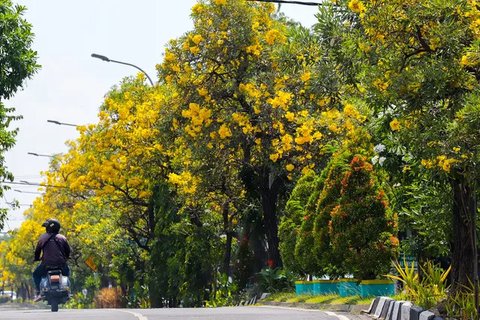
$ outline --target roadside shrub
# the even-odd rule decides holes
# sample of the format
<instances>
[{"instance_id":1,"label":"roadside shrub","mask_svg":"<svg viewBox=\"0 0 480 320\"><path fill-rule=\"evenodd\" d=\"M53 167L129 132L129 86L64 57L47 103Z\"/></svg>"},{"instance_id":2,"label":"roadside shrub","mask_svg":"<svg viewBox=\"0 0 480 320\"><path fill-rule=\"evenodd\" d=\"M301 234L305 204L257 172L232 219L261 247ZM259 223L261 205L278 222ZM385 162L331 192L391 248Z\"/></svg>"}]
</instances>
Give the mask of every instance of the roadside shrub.
<instances>
[{"instance_id":1,"label":"roadside shrub","mask_svg":"<svg viewBox=\"0 0 480 320\"><path fill-rule=\"evenodd\" d=\"M271 293L280 292L286 292L294 290L294 286L295 276L291 273L283 269L279 268L274 269L266 268L257 274L258 278L258 285L261 292Z\"/></svg>"},{"instance_id":2,"label":"roadside shrub","mask_svg":"<svg viewBox=\"0 0 480 320\"><path fill-rule=\"evenodd\" d=\"M404 259L404 267L399 262L395 261L394 266L398 275L386 275L391 279L400 281L403 285L404 288L402 293L404 296L403 298L411 301L415 304L425 309L429 309L437 305L447 297L447 287L446 280L451 268L444 270L430 261L428 261L421 267L423 276L420 278L414 267L414 261L410 266ZM456 304L452 303L452 308Z\"/></svg>"},{"instance_id":3,"label":"roadside shrub","mask_svg":"<svg viewBox=\"0 0 480 320\"><path fill-rule=\"evenodd\" d=\"M301 276L309 276L337 278L350 274L359 280L374 279L387 272L390 267L390 261L396 254L399 242L396 236L397 218L390 208L387 195L381 183L383 177L381 169L376 170L370 162L373 149L368 133L358 129L354 139L348 141L334 153L320 175L306 175L297 183L287 204L280 228L280 250L285 261L285 267Z\"/></svg>"},{"instance_id":4,"label":"roadside shrub","mask_svg":"<svg viewBox=\"0 0 480 320\"><path fill-rule=\"evenodd\" d=\"M110 288L105 288L101 289L97 295L94 300L96 309L97 308L117 308L122 307L122 297L123 297L121 288L119 287L114 287Z\"/></svg>"},{"instance_id":5,"label":"roadside shrub","mask_svg":"<svg viewBox=\"0 0 480 320\"><path fill-rule=\"evenodd\" d=\"M306 259L302 259L302 254L300 249L296 254L296 243L302 241L306 241L304 233L307 232L306 227L303 222L305 217L307 217L306 206L315 184L316 177L312 172L300 178L292 192L291 196L286 205L285 209L285 213L281 218L279 226L279 237L280 241L279 248L285 268L302 276L304 276L306 272L303 263Z\"/></svg>"},{"instance_id":6,"label":"roadside shrub","mask_svg":"<svg viewBox=\"0 0 480 320\"><path fill-rule=\"evenodd\" d=\"M237 304L239 300L235 293L238 291L236 284L231 282L227 275L218 273L215 282L214 280L215 285L213 291L210 295L208 300L204 303L206 307L214 307L231 306Z\"/></svg>"},{"instance_id":7,"label":"roadside shrub","mask_svg":"<svg viewBox=\"0 0 480 320\"><path fill-rule=\"evenodd\" d=\"M463 289L450 294L445 301L444 304L446 315L449 318L465 320L478 320L479 316L475 304L475 292L473 283L470 283L470 286L461 288Z\"/></svg>"},{"instance_id":8,"label":"roadside shrub","mask_svg":"<svg viewBox=\"0 0 480 320\"><path fill-rule=\"evenodd\" d=\"M84 309L93 308L93 302L91 298L92 297L87 296L85 297L81 292L77 292L72 296L66 304L65 307L71 309Z\"/></svg>"}]
</instances>

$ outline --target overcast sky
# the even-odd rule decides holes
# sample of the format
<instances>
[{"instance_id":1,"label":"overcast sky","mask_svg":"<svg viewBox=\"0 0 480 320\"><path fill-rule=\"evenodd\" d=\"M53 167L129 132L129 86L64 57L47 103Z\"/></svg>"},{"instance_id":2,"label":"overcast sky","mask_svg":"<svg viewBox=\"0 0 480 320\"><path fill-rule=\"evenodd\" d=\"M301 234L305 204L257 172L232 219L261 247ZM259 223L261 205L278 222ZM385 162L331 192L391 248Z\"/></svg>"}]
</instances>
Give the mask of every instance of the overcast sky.
<instances>
[{"instance_id":1,"label":"overcast sky","mask_svg":"<svg viewBox=\"0 0 480 320\"><path fill-rule=\"evenodd\" d=\"M88 0L76 1L54 0L13 0L14 3L25 5L28 9L24 17L32 24L35 37L33 47L38 53L41 70L31 79L26 81L24 89L6 104L16 108L16 114L24 116L22 120L16 122L12 125L20 129L15 147L6 154L6 165L15 177L15 181L24 180L38 184L42 179L41 172L48 169L49 158L32 156L28 152L49 155L67 152L66 141L74 139L79 135L75 128L47 123L48 119L73 124L96 123L98 109L105 95L111 87L119 83L123 78L138 73L135 68L118 64L104 62L90 57L91 53L99 53L112 59L132 63L145 70L155 82L156 78L155 65L161 62L165 46L170 39L175 38L192 29L190 10L197 0L139 0L135 1L119 0ZM0 206L4 207L15 198L21 204L20 209L10 210L4 230L16 229L24 219L23 213L38 195L36 186L13 185L0 202ZM280 9L288 16L306 26L311 26L315 21L317 7L283 4Z\"/></svg>"}]
</instances>

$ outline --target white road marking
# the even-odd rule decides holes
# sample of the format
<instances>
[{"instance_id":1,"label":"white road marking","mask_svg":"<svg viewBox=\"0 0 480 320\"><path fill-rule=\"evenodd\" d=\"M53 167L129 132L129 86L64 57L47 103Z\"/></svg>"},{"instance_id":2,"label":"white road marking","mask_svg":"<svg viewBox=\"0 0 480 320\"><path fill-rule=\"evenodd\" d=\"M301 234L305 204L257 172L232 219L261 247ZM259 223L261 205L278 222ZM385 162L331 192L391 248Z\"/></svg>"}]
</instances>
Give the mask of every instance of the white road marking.
<instances>
[{"instance_id":1,"label":"white road marking","mask_svg":"<svg viewBox=\"0 0 480 320\"><path fill-rule=\"evenodd\" d=\"M337 315L336 313L328 311L325 311L326 314L337 317L338 318L341 320L348 320L350 319L346 316L342 315Z\"/></svg>"},{"instance_id":2,"label":"white road marking","mask_svg":"<svg viewBox=\"0 0 480 320\"><path fill-rule=\"evenodd\" d=\"M251 307L269 308L281 309L294 310L309 312L326 312L318 309L309 309L292 307L276 306L258 305L260 306L253 306Z\"/></svg>"},{"instance_id":3,"label":"white road marking","mask_svg":"<svg viewBox=\"0 0 480 320\"><path fill-rule=\"evenodd\" d=\"M309 312L322 312L328 314L328 315L336 317L341 320L350 320L347 316L341 315L339 315L335 313L330 311L326 311L318 309L308 309L292 307L272 306L256 306L258 307L271 308L275 308L286 309L302 311Z\"/></svg>"},{"instance_id":4,"label":"white road marking","mask_svg":"<svg viewBox=\"0 0 480 320\"><path fill-rule=\"evenodd\" d=\"M115 309L116 311L120 311L123 312L128 313L134 316L139 320L147 320L149 319L145 316L141 314L131 311Z\"/></svg>"}]
</instances>

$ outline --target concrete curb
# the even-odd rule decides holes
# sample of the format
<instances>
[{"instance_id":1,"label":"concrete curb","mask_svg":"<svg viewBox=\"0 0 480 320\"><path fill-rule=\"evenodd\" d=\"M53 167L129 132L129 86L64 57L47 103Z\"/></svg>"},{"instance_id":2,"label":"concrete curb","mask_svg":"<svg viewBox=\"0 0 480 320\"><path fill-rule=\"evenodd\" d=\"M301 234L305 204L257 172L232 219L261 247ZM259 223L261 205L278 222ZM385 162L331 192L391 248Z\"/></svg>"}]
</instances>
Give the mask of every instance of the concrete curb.
<instances>
[{"instance_id":1,"label":"concrete curb","mask_svg":"<svg viewBox=\"0 0 480 320\"><path fill-rule=\"evenodd\" d=\"M435 314L418 306L413 305L410 301L396 301L388 297L376 297L372 302L368 310L363 310L363 313L369 316L374 319L395 320L430 320L434 319L443 320L443 319L439 317L435 317Z\"/></svg>"},{"instance_id":2,"label":"concrete curb","mask_svg":"<svg viewBox=\"0 0 480 320\"><path fill-rule=\"evenodd\" d=\"M358 315L362 313L360 312L368 306L366 305L356 305L334 304L321 304L299 303L276 302L270 301L258 301L257 304L261 305L274 306L289 307L307 309L311 309L326 310L336 312L342 312L356 314Z\"/></svg>"}]
</instances>

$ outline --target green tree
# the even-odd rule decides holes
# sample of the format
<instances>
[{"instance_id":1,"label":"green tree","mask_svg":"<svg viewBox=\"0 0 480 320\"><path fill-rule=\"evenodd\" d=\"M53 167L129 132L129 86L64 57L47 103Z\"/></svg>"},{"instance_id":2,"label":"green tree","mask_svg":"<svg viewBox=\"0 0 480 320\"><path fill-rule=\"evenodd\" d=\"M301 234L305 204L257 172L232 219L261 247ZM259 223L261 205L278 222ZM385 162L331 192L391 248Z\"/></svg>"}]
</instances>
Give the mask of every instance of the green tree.
<instances>
[{"instance_id":1,"label":"green tree","mask_svg":"<svg viewBox=\"0 0 480 320\"><path fill-rule=\"evenodd\" d=\"M10 122L21 117L12 115L15 109L5 106L4 100L11 98L18 89L21 88L24 80L32 77L39 67L37 63L37 53L30 48L34 37L31 31L31 26L22 16L27 7L15 5L9 0L2 0L0 3L0 50L1 54L0 61L0 144L1 148L0 157L0 176L1 180L13 180L13 175L9 172L5 166L4 152L14 146L17 130L9 130ZM0 231L3 227L3 222L6 215L6 209L0 209ZM3 192L5 186L0 187L0 196Z\"/></svg>"},{"instance_id":2,"label":"green tree","mask_svg":"<svg viewBox=\"0 0 480 320\"><path fill-rule=\"evenodd\" d=\"M378 116L384 119L384 131L390 131L400 146L408 150L412 165L435 171L439 182L445 181L451 185L451 236L452 278L457 288L468 284L474 269L474 234L477 211L475 197L479 154L478 143L479 109L479 63L480 11L476 1L467 0L449 1L444 0L400 1L369 1L351 0L337 2L341 11L348 11L351 19L346 23L336 25L336 35L341 48L339 60L349 56L353 64L354 77L350 80L364 95L365 99Z\"/></svg>"},{"instance_id":3,"label":"green tree","mask_svg":"<svg viewBox=\"0 0 480 320\"><path fill-rule=\"evenodd\" d=\"M383 171L379 167L377 173L367 157L372 155L373 147L370 142L371 138L363 128L358 128L355 134L345 139L337 151L333 153L328 164L320 175L306 176L299 180L290 199L287 203L286 212L281 224L282 254L290 258L290 262L286 265L289 269L298 273L320 276L328 275L332 278L341 277L349 273L360 279L371 279L388 270L390 260L394 255L399 242L395 235L396 227L396 220L390 209L386 195L379 183L384 183L386 176L378 173Z\"/></svg>"}]
</instances>

